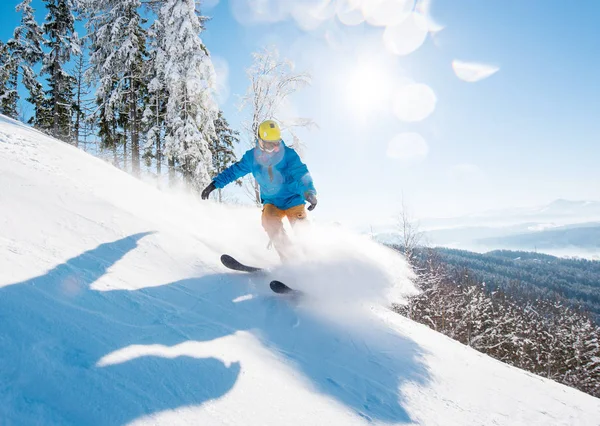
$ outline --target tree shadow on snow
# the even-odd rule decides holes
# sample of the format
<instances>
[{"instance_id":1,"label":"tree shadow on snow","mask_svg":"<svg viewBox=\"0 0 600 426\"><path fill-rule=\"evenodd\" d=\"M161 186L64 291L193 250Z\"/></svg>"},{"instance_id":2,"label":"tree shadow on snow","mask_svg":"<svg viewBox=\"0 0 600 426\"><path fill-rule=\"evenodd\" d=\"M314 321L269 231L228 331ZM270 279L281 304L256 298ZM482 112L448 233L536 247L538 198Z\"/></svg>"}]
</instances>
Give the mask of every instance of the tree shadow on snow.
<instances>
[{"instance_id":1,"label":"tree shadow on snow","mask_svg":"<svg viewBox=\"0 0 600 426\"><path fill-rule=\"evenodd\" d=\"M0 288L0 417L11 423L78 424L114 425L127 423L139 417L186 406L197 406L207 401L221 397L231 390L240 373L240 363L225 365L220 359L208 358L143 356L112 365L98 366L98 361L108 354L131 345L157 345L171 346L188 341L209 341L244 329L256 335L264 345L284 356L314 384L315 390L332 397L366 419L395 423L408 423L412 421L404 406L398 387L408 382L426 383L430 378L423 362L423 351L416 343L391 331L380 320L365 318L360 327L344 327L295 307L288 301L267 293L239 301L250 289L252 276L240 274L220 274L187 279L161 286L132 291L122 290L101 292L90 290L90 286L127 253L137 247L138 241L149 233L143 233L101 245L58 266L42 276ZM266 287L267 279L259 281Z\"/></svg>"}]
</instances>

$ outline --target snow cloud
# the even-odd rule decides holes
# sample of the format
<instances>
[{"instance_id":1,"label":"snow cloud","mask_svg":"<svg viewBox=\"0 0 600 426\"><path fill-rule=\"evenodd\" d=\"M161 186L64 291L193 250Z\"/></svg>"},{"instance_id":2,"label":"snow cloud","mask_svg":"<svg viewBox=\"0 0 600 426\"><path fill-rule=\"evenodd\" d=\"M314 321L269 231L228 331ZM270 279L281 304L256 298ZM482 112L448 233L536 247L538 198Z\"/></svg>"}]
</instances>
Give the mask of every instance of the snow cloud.
<instances>
[{"instance_id":1,"label":"snow cloud","mask_svg":"<svg viewBox=\"0 0 600 426\"><path fill-rule=\"evenodd\" d=\"M437 101L436 95L430 87L424 84L419 84L413 83L401 87L396 93L393 100L393 108L396 115L400 120L408 122L415 122L423 120L429 116L435 109Z\"/></svg>"},{"instance_id":2,"label":"snow cloud","mask_svg":"<svg viewBox=\"0 0 600 426\"><path fill-rule=\"evenodd\" d=\"M428 144L420 134L412 132L407 132L396 135L389 143L387 150L387 156L407 163L415 162L419 162L425 159L429 152Z\"/></svg>"},{"instance_id":3,"label":"snow cloud","mask_svg":"<svg viewBox=\"0 0 600 426\"><path fill-rule=\"evenodd\" d=\"M283 281L310 294L319 305L331 308L338 304L346 310L352 305L373 302L385 304L402 299L411 294L415 294L415 289L410 279L412 275L404 259L396 252L378 244L365 235L356 234L338 226L312 224L291 236L298 250L293 261L274 267L271 272Z\"/></svg>"},{"instance_id":4,"label":"snow cloud","mask_svg":"<svg viewBox=\"0 0 600 426\"><path fill-rule=\"evenodd\" d=\"M453 60L452 65L453 69L457 77L462 80L468 82L476 82L487 78L499 71L499 67L492 65L477 63L465 62L458 60Z\"/></svg>"}]
</instances>

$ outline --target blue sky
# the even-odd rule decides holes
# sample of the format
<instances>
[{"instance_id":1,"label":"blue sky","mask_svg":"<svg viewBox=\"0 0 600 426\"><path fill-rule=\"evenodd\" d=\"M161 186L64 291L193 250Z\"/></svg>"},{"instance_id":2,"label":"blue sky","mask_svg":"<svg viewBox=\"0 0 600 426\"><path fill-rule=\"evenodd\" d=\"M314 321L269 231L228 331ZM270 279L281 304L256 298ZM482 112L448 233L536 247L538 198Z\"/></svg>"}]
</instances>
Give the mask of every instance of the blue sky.
<instances>
[{"instance_id":1,"label":"blue sky","mask_svg":"<svg viewBox=\"0 0 600 426\"><path fill-rule=\"evenodd\" d=\"M293 97L292 106L299 116L313 118L320 128L301 133L307 147L305 158L319 191L320 204L313 214L319 220L366 225L384 223L398 211L402 196L415 215L423 217L452 216L491 209L542 204L557 198L600 200L600 86L597 78L600 60L600 2L593 0L554 0L434 0L418 3L429 32L417 49L405 44L421 35L410 33L407 19L393 27L406 35L386 44L385 27L377 25L376 9L364 12L370 22L346 26L332 8L317 13L316 5L331 3L326 0L228 0L212 1L202 11L212 18L202 36L227 84L222 108L234 128L246 117L235 107L248 82L245 71L251 62L251 53L266 45L277 45L282 55L294 60L298 69L311 71L314 84ZM19 2L7 0L0 4L0 39L8 40L19 18L13 7ZM484 64L474 71L498 71L473 83L452 62ZM41 0L33 0L41 22L45 13ZM405 106L407 85L417 95ZM392 52L402 50L415 50L402 56ZM369 0L374 5L395 0ZM348 5L362 0L345 0ZM306 21L306 15L320 18ZM255 8L263 6L266 14Z\"/></svg>"}]
</instances>

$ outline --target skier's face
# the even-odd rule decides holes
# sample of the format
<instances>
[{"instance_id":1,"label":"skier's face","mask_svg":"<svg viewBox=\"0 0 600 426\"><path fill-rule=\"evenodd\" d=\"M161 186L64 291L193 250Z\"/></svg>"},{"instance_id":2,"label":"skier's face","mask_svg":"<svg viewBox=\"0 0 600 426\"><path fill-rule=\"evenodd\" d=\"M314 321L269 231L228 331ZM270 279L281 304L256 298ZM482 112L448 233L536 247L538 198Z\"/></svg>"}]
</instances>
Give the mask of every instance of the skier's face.
<instances>
[{"instance_id":1,"label":"skier's face","mask_svg":"<svg viewBox=\"0 0 600 426\"><path fill-rule=\"evenodd\" d=\"M277 142L269 141L265 141L259 138L258 141L258 145L260 149L264 152L268 153L279 152L280 148L281 141L275 141Z\"/></svg>"}]
</instances>

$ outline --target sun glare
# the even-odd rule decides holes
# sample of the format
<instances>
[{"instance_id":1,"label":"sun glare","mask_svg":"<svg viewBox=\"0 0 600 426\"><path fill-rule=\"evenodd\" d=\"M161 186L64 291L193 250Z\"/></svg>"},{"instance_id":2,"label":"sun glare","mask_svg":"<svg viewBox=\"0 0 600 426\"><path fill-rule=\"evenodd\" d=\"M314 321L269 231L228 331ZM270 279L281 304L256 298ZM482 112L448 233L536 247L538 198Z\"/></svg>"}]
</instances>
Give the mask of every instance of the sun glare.
<instances>
[{"instance_id":1,"label":"sun glare","mask_svg":"<svg viewBox=\"0 0 600 426\"><path fill-rule=\"evenodd\" d=\"M390 80L384 69L372 63L362 63L352 70L346 79L345 88L346 98L350 107L354 112L363 117L372 113L383 106L389 96L390 86Z\"/></svg>"}]
</instances>

